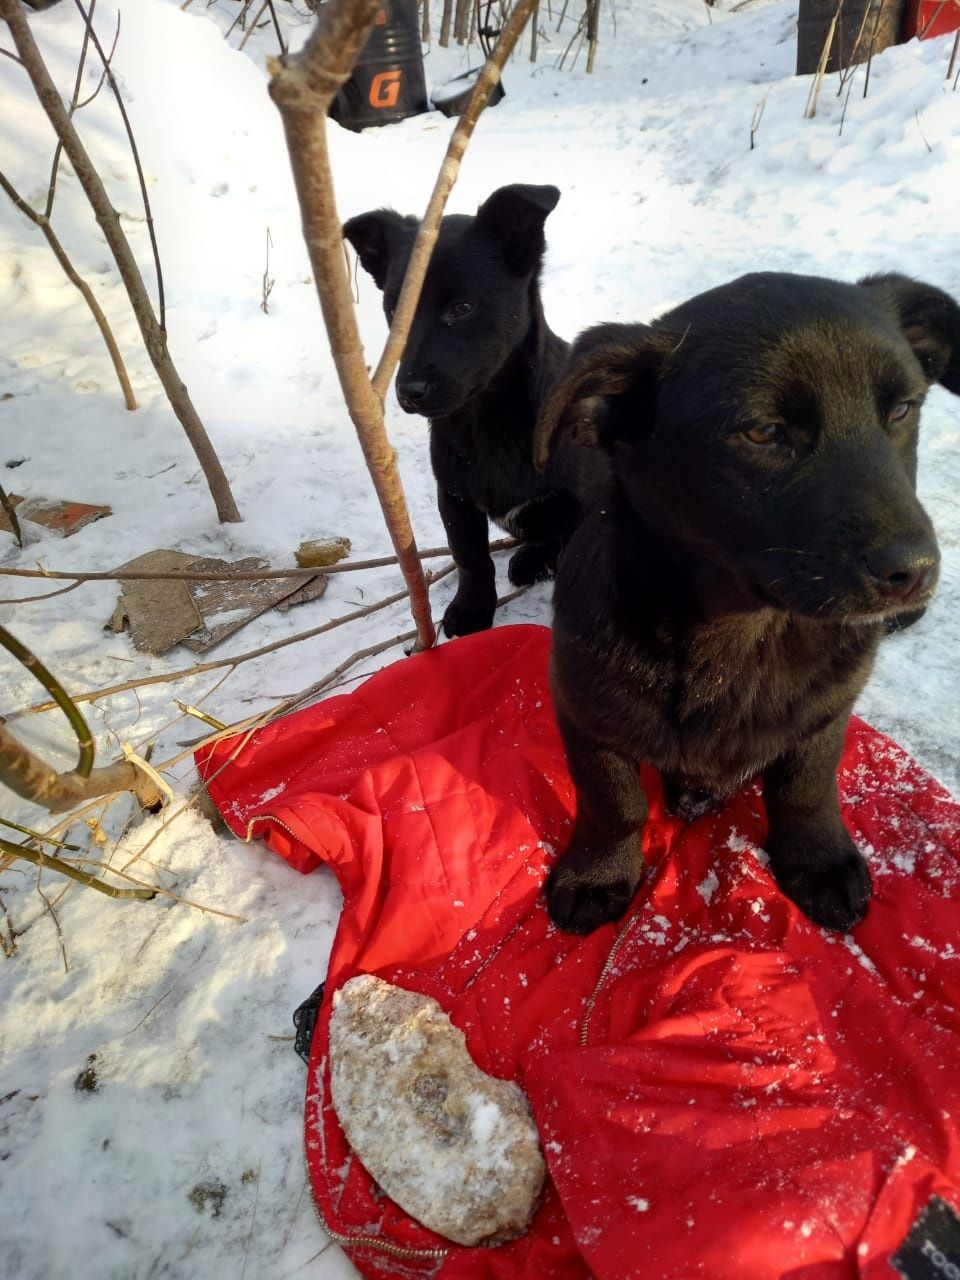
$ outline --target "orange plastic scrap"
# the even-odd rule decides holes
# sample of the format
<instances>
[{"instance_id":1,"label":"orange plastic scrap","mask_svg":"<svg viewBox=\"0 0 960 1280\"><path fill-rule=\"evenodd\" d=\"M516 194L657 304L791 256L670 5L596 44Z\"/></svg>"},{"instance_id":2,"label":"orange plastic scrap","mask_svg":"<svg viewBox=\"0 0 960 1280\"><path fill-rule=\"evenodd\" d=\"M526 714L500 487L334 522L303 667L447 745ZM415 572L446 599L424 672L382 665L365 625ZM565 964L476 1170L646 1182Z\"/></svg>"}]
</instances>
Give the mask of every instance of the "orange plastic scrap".
<instances>
[{"instance_id":1,"label":"orange plastic scrap","mask_svg":"<svg viewBox=\"0 0 960 1280\"><path fill-rule=\"evenodd\" d=\"M64 537L69 537L87 525L113 513L111 507L64 500L51 500L39 498L25 498L21 495L9 494L9 502L16 510L18 519L40 525ZM12 533L13 529L7 512L0 511L0 530Z\"/></svg>"}]
</instances>

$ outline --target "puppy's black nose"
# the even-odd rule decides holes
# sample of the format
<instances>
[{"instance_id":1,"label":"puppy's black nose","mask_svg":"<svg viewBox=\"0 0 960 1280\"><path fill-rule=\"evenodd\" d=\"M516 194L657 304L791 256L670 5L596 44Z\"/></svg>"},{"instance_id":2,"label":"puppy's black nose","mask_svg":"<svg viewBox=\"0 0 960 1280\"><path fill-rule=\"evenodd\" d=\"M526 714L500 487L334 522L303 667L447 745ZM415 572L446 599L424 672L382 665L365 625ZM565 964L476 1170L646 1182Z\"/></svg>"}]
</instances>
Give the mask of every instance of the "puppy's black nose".
<instances>
[{"instance_id":1,"label":"puppy's black nose","mask_svg":"<svg viewBox=\"0 0 960 1280\"><path fill-rule=\"evenodd\" d=\"M429 390L429 384L423 380L408 380L398 385L398 397L402 403L406 401L413 405L418 405L424 400Z\"/></svg>"},{"instance_id":2,"label":"puppy's black nose","mask_svg":"<svg viewBox=\"0 0 960 1280\"><path fill-rule=\"evenodd\" d=\"M933 587L936 578L940 554L927 538L921 539L904 539L873 550L866 557L867 568L879 590L890 598L903 601L927 592Z\"/></svg>"}]
</instances>

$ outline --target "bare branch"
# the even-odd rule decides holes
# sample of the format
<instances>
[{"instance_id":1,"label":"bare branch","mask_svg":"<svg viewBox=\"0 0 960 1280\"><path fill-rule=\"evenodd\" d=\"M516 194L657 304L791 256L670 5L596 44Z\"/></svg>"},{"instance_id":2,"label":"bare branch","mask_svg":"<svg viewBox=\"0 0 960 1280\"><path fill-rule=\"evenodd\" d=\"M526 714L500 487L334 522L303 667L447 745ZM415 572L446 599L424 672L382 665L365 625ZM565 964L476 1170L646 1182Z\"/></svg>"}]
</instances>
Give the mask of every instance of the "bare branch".
<instances>
[{"instance_id":1,"label":"bare branch","mask_svg":"<svg viewBox=\"0 0 960 1280\"><path fill-rule=\"evenodd\" d=\"M63 711L76 736L78 745L78 759L74 771L77 776L82 779L89 777L94 763L94 741L85 720L73 701L53 675L29 649L0 625L0 645L15 657L42 685L52 695L54 703Z\"/></svg>"},{"instance_id":2,"label":"bare branch","mask_svg":"<svg viewBox=\"0 0 960 1280\"><path fill-rule=\"evenodd\" d=\"M274 5L273 0L266 0L267 6L269 8L282 56L287 53L287 49L278 20Z\"/></svg>"},{"instance_id":3,"label":"bare branch","mask_svg":"<svg viewBox=\"0 0 960 1280\"><path fill-rule=\"evenodd\" d=\"M43 595L0 599L0 604L27 603L51 598L91 581L254 581L284 578L308 578L396 565L398 561L395 555L314 567L293 566L282 569L244 570L219 572L201 571L114 570L110 571L70 572L42 569L25 569L0 565L0 576L34 579L69 580L71 585L58 591ZM421 560L451 555L448 546L418 550L418 556ZM503 538L491 542L488 547L491 552L512 549L518 544L514 538Z\"/></svg>"},{"instance_id":4,"label":"bare branch","mask_svg":"<svg viewBox=\"0 0 960 1280\"><path fill-rule=\"evenodd\" d=\"M89 26L85 26L73 92L67 114L72 118L77 108L89 42ZM52 212L55 195L60 159L62 152L62 143L58 138L52 163L46 204L44 210L44 217L49 218ZM91 0L91 18L95 7L96 0ZM117 31L119 32L119 13L118 11Z\"/></svg>"},{"instance_id":5,"label":"bare branch","mask_svg":"<svg viewBox=\"0 0 960 1280\"><path fill-rule=\"evenodd\" d=\"M960 50L960 30L958 30L955 36L945 78L948 82L952 78Z\"/></svg>"},{"instance_id":6,"label":"bare branch","mask_svg":"<svg viewBox=\"0 0 960 1280\"><path fill-rule=\"evenodd\" d=\"M2 487L0 487L0 505L6 514L15 538L19 547L23 548L23 539L21 530L16 512L16 508ZM3 175L0 173L0 186L3 182Z\"/></svg>"},{"instance_id":7,"label":"bare branch","mask_svg":"<svg viewBox=\"0 0 960 1280\"><path fill-rule=\"evenodd\" d=\"M77 764L71 773L60 774L42 761L0 723L0 781L21 797L41 805L54 812L64 812L89 797L131 790L145 807L157 807L161 800L157 779L143 763L129 753L129 758L104 768L94 769L94 743L88 727L80 711L59 682L31 651L1 626L0 645L5 648L53 695L53 703L63 711L76 735L78 746Z\"/></svg>"},{"instance_id":8,"label":"bare branch","mask_svg":"<svg viewBox=\"0 0 960 1280\"><path fill-rule=\"evenodd\" d=\"M587 72L592 74L594 70L598 39L599 14L600 0L586 0L586 13L587 17L586 32L588 43L588 49Z\"/></svg>"},{"instance_id":9,"label":"bare branch","mask_svg":"<svg viewBox=\"0 0 960 1280\"><path fill-rule=\"evenodd\" d=\"M301 641L313 638L359 618L364 617L404 600L408 594L405 590L374 603L357 609L314 628L231 657L201 663L176 671L151 676L125 682L87 693L75 695L74 702L88 702L128 690L156 684L168 683L228 666L233 666L262 656ZM27 715L52 710L57 704L53 702L46 702L29 708ZM450 566L433 576L432 581L437 581L455 566Z\"/></svg>"},{"instance_id":10,"label":"bare branch","mask_svg":"<svg viewBox=\"0 0 960 1280\"><path fill-rule=\"evenodd\" d=\"M107 71L110 66L118 44L121 26L121 14L118 8L117 19L113 39L106 63L102 65L102 70L95 89L82 101L77 103L77 110L82 109L91 104L99 95L107 78ZM90 15L92 21L92 5Z\"/></svg>"},{"instance_id":11,"label":"bare branch","mask_svg":"<svg viewBox=\"0 0 960 1280\"><path fill-rule=\"evenodd\" d=\"M137 409L137 402L122 357L108 321L91 288L76 270L50 223L48 213L38 215L17 192L1 172L0 187L23 214L40 228L57 260L67 277L80 293L87 305L101 334L115 371L127 410ZM57 159L55 159L47 200L47 209L51 207L54 197Z\"/></svg>"},{"instance_id":12,"label":"bare branch","mask_svg":"<svg viewBox=\"0 0 960 1280\"><path fill-rule=\"evenodd\" d=\"M104 51L92 23L93 7L92 2L88 14L80 0L74 1L100 58L109 84L122 119L132 154L140 188L146 223L153 253L158 293L159 328L165 335L165 297L162 271L153 218L145 179L133 130L108 57Z\"/></svg>"},{"instance_id":13,"label":"bare branch","mask_svg":"<svg viewBox=\"0 0 960 1280\"><path fill-rule=\"evenodd\" d=\"M269 61L270 93L281 114L302 216L303 230L334 361L340 382L408 589L421 649L431 647L436 641L427 592L394 451L385 431L382 400L371 387L344 264L340 219L336 209L326 136L326 115L337 89L345 82L370 31L380 0L330 0L320 7L314 30L301 53Z\"/></svg>"},{"instance_id":14,"label":"bare branch","mask_svg":"<svg viewBox=\"0 0 960 1280\"><path fill-rule=\"evenodd\" d=\"M65 876L114 899L129 899L149 900L156 897L156 889L120 889L101 880L59 858L15 844L0 838L0 852L11 858L22 859L40 867L47 867Z\"/></svg>"},{"instance_id":15,"label":"bare branch","mask_svg":"<svg viewBox=\"0 0 960 1280\"><path fill-rule=\"evenodd\" d=\"M83 852L82 847L62 841L51 836L39 833L30 828L7 819L0 817L0 824L27 836L34 841L51 844L55 847L74 852Z\"/></svg>"},{"instance_id":16,"label":"bare branch","mask_svg":"<svg viewBox=\"0 0 960 1280\"><path fill-rule=\"evenodd\" d=\"M89 799L124 791L132 791L143 807L154 808L161 798L155 784L132 762L126 760L92 770L86 778L75 772L60 774L42 761L0 725L0 781L22 798L41 805L52 812L66 812Z\"/></svg>"},{"instance_id":17,"label":"bare branch","mask_svg":"<svg viewBox=\"0 0 960 1280\"><path fill-rule=\"evenodd\" d=\"M165 335L153 311L137 264L105 188L78 135L50 76L18 0L0 0L0 16L7 22L11 35L40 102L64 148L111 250L128 293L148 353L173 409L185 431L204 472L221 521L239 521L240 516L221 465L169 354Z\"/></svg>"},{"instance_id":18,"label":"bare branch","mask_svg":"<svg viewBox=\"0 0 960 1280\"><path fill-rule=\"evenodd\" d=\"M521 34L537 0L519 0L513 10L480 74L470 99L453 132L423 219L418 229L388 339L373 377L373 388L382 403L385 396L411 327L429 261L439 233L440 222L450 193L457 178L461 161L479 117L492 91L499 82L502 67Z\"/></svg>"},{"instance_id":19,"label":"bare branch","mask_svg":"<svg viewBox=\"0 0 960 1280\"><path fill-rule=\"evenodd\" d=\"M261 7L256 16L247 29L238 47L239 52L243 50L251 36L255 32L263 14L267 8L267 0L263 0Z\"/></svg>"}]
</instances>

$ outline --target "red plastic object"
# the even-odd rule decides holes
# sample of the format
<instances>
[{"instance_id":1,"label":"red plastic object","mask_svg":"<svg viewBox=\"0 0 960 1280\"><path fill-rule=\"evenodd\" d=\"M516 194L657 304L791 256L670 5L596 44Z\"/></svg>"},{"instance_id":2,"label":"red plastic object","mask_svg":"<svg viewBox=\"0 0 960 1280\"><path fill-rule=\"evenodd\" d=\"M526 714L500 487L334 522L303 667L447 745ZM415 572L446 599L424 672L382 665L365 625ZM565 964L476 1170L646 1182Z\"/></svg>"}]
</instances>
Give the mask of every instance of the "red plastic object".
<instances>
[{"instance_id":1,"label":"red plastic object","mask_svg":"<svg viewBox=\"0 0 960 1280\"><path fill-rule=\"evenodd\" d=\"M960 2L954 0L910 0L905 13L903 27L903 38L908 39L915 36L925 39L950 33L960 28Z\"/></svg>"},{"instance_id":2,"label":"red plastic object","mask_svg":"<svg viewBox=\"0 0 960 1280\"><path fill-rule=\"evenodd\" d=\"M322 1218L363 1275L474 1280L782 1280L896 1280L893 1256L933 1195L948 1218L960 1204L960 806L891 741L856 720L851 725L839 780L846 821L870 861L876 892L868 916L851 937L812 926L773 885L762 849L766 822L756 786L689 827L665 815L657 777L644 772L652 810L645 841L650 873L627 918L583 938L560 934L548 921L541 892L545 872L569 833L573 796L553 716L547 680L548 631L526 626L496 629L396 663L357 689L268 726L228 764L234 743L201 752L200 767L225 818L238 835L260 838L302 872L326 863L338 877L345 899L308 1071L305 1141L313 1191ZM528 1235L495 1249L455 1247L418 1225L379 1191L346 1145L329 1100L326 1054L330 996L345 979L362 970L436 997L462 1030L481 1069L522 1083L534 1109L551 1178Z\"/></svg>"}]
</instances>

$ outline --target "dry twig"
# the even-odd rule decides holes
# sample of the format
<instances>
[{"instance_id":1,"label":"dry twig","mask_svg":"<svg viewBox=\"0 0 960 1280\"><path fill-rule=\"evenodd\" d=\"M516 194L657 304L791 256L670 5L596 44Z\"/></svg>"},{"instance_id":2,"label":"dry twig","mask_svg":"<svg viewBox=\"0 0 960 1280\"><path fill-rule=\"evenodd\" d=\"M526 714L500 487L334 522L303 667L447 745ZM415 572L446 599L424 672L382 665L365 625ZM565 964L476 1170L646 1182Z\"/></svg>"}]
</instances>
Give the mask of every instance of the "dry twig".
<instances>
[{"instance_id":1,"label":"dry twig","mask_svg":"<svg viewBox=\"0 0 960 1280\"><path fill-rule=\"evenodd\" d=\"M0 852L9 857L28 861L39 867L47 867L65 876L114 899L131 899L148 900L155 897L157 891L149 888L121 889L105 882L64 860L21 845L17 845L0 838Z\"/></svg>"},{"instance_id":2,"label":"dry twig","mask_svg":"<svg viewBox=\"0 0 960 1280\"><path fill-rule=\"evenodd\" d=\"M404 600L408 593L404 590L372 604L366 605L309 630L295 634L231 657L196 664L187 668L124 682L95 691L75 695L74 702L88 702L119 693L156 684L168 683L225 667L232 667L302 641L313 638L359 618L364 617ZM53 709L57 705L54 700L28 708L23 714L33 714ZM433 576L433 582L452 570L452 566Z\"/></svg>"},{"instance_id":3,"label":"dry twig","mask_svg":"<svg viewBox=\"0 0 960 1280\"><path fill-rule=\"evenodd\" d=\"M28 569L0 566L0 577L7 576L34 579L68 580L72 584L61 591L39 596L0 599L0 604L28 603L34 600L45 600L91 581L144 581L148 580L181 581L254 581L284 578L310 577L392 566L398 563L395 555L317 567L292 566L285 569L213 572L209 571L130 571L126 570L108 571L70 572L42 569ZM418 550L419 559L437 558L451 554L448 546ZM513 538L504 538L490 542L490 552L513 548L517 544Z\"/></svg>"},{"instance_id":4,"label":"dry twig","mask_svg":"<svg viewBox=\"0 0 960 1280\"><path fill-rule=\"evenodd\" d=\"M960 51L960 29L957 30L953 44L945 79L949 81L953 75L957 63L958 55Z\"/></svg>"},{"instance_id":5,"label":"dry twig","mask_svg":"<svg viewBox=\"0 0 960 1280\"><path fill-rule=\"evenodd\" d=\"M816 113L817 104L827 66L830 56L843 3L843 0L838 0L837 7L829 26L824 41L817 70L814 77L803 118L813 118Z\"/></svg>"},{"instance_id":6,"label":"dry twig","mask_svg":"<svg viewBox=\"0 0 960 1280\"><path fill-rule=\"evenodd\" d=\"M127 291L149 356L175 413L184 429L203 470L221 521L239 521L240 516L223 469L170 356L164 332L153 310L137 264L102 181L76 131L37 46L24 13L17 0L0 0L0 15L7 23L16 48L42 106L64 148L110 248Z\"/></svg>"},{"instance_id":7,"label":"dry twig","mask_svg":"<svg viewBox=\"0 0 960 1280\"><path fill-rule=\"evenodd\" d=\"M339 87L346 81L372 26L380 0L329 0L320 7L314 29L302 52L269 61L270 93L281 114L301 211L305 239L337 373L407 586L421 649L436 643L427 591L396 460L384 426L382 402L370 384L343 258L341 226L335 203L327 143L327 111Z\"/></svg>"},{"instance_id":8,"label":"dry twig","mask_svg":"<svg viewBox=\"0 0 960 1280\"><path fill-rule=\"evenodd\" d=\"M132 791L144 807L158 807L161 798L156 779L141 762L132 758L94 770L94 743L88 727L79 710L56 679L31 652L0 626L0 644L22 663L54 697L54 701L64 712L76 735L78 743L78 761L73 771L62 775L44 763L0 724L0 781L16 794L53 812L64 812L86 799L122 790ZM0 838L0 851L7 859L20 858L41 865L49 865L111 896L148 896L143 894L121 894L86 874L77 872L61 859Z\"/></svg>"},{"instance_id":9,"label":"dry twig","mask_svg":"<svg viewBox=\"0 0 960 1280\"><path fill-rule=\"evenodd\" d=\"M23 540L22 533L14 504L1 486L0 488L0 504L7 516L14 536L19 547L23 548ZM0 185L2 185L4 180L2 174L0 174Z\"/></svg>"},{"instance_id":10,"label":"dry twig","mask_svg":"<svg viewBox=\"0 0 960 1280\"><path fill-rule=\"evenodd\" d=\"M145 218L153 254L158 296L159 326L161 333L166 334L165 315L165 295L161 263L147 187L136 141L123 99L112 70L111 55L106 55L92 23L93 3L88 14L80 0L75 0L76 7L84 21L85 31L94 45L100 58L106 78L118 108L128 140L140 189ZM117 30L119 35L119 14Z\"/></svg>"},{"instance_id":11,"label":"dry twig","mask_svg":"<svg viewBox=\"0 0 960 1280\"><path fill-rule=\"evenodd\" d=\"M15 189L2 172L0 172L0 186L17 208L41 230L59 264L70 281L80 293L87 305L101 334L122 391L126 408L131 411L137 409L137 402L122 357L108 321L91 288L78 273L51 225L47 214L38 214ZM52 184L48 204L53 190Z\"/></svg>"},{"instance_id":12,"label":"dry twig","mask_svg":"<svg viewBox=\"0 0 960 1280\"><path fill-rule=\"evenodd\" d=\"M415 239L387 342L373 377L373 387L382 403L408 336L430 259L439 233L440 223L447 200L457 178L461 161L478 119L499 79L504 63L518 40L537 0L518 0L478 78L471 97L453 132L432 193Z\"/></svg>"}]
</instances>

